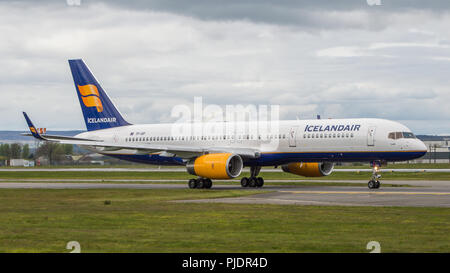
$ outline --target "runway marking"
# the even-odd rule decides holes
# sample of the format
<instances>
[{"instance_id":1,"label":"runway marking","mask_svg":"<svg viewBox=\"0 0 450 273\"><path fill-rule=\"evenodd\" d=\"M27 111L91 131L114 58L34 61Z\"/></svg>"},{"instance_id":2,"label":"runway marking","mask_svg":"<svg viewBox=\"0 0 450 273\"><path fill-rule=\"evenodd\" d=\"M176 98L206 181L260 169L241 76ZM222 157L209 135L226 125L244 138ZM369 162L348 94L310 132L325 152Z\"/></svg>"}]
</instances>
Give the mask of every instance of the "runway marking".
<instances>
[{"instance_id":1,"label":"runway marking","mask_svg":"<svg viewBox=\"0 0 450 273\"><path fill-rule=\"evenodd\" d=\"M347 191L278 191L283 193L304 194L312 194L310 193L317 194L369 194L388 195L450 195L450 192L398 192L367 192Z\"/></svg>"}]
</instances>

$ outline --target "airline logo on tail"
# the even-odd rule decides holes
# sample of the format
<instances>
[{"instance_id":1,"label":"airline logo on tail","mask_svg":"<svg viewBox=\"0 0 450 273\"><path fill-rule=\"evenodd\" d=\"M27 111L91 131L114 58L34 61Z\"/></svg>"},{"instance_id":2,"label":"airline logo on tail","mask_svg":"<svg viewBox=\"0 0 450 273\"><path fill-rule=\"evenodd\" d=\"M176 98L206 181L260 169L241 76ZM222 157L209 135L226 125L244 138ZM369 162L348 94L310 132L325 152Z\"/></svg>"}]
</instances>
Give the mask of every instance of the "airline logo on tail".
<instances>
[{"instance_id":1,"label":"airline logo on tail","mask_svg":"<svg viewBox=\"0 0 450 273\"><path fill-rule=\"evenodd\" d=\"M82 85L84 86L77 85L83 102L86 107L96 107L97 111L99 113L103 111L103 107L98 90L96 86L91 84L87 84L89 85Z\"/></svg>"}]
</instances>

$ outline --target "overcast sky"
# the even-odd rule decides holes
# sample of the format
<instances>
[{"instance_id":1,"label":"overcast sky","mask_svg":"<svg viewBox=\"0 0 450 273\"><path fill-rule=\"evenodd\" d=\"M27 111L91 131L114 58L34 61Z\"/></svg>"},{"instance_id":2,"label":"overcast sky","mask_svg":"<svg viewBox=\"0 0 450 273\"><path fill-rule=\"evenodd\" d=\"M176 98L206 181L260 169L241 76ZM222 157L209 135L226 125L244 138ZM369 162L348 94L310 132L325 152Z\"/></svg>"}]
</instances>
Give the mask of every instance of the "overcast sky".
<instances>
[{"instance_id":1,"label":"overcast sky","mask_svg":"<svg viewBox=\"0 0 450 273\"><path fill-rule=\"evenodd\" d=\"M0 1L0 130L23 130L27 127L21 112L27 111L38 127L53 129L86 129L67 61L72 58L83 58L127 120L132 123L153 123L175 121L170 116L172 107L178 104L192 105L195 96L202 96L204 104L280 104L282 119L313 118L318 114L325 118L377 117L400 121L419 134L450 134L450 1L421 1L381 0L381 5L368 5L366 0L331 1L235 0L222 1L206 0L114 1L81 0L81 6L69 6L66 0L20 1Z\"/></svg>"}]
</instances>

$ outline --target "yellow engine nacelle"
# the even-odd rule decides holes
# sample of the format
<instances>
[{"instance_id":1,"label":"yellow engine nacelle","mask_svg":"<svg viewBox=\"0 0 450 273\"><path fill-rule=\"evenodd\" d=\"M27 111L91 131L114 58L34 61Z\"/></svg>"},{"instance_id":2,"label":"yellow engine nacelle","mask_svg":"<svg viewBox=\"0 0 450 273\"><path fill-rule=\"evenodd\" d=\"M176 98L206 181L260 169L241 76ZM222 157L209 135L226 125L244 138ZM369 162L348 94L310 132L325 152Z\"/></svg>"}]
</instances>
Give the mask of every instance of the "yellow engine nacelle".
<instances>
[{"instance_id":1,"label":"yellow engine nacelle","mask_svg":"<svg viewBox=\"0 0 450 273\"><path fill-rule=\"evenodd\" d=\"M282 164L282 169L285 173L286 172L307 177L317 177L326 176L332 173L334 167L334 163L329 162L313 163L305 163L299 162L301 163L291 163L283 165Z\"/></svg>"},{"instance_id":2,"label":"yellow engine nacelle","mask_svg":"<svg viewBox=\"0 0 450 273\"><path fill-rule=\"evenodd\" d=\"M230 179L239 176L243 168L243 162L242 158L238 155L233 154L229 153L215 153L213 154L208 154L200 156L188 162L186 166L188 173L198 176L206 178L215 179Z\"/></svg>"}]
</instances>

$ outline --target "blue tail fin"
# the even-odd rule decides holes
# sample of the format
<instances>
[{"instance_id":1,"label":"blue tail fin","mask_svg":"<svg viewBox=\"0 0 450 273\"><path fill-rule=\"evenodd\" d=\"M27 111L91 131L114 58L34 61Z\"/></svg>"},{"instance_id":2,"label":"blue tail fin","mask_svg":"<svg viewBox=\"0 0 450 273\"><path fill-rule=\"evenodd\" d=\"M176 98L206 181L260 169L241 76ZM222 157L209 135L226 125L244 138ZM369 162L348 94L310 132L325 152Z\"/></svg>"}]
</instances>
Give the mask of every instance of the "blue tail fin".
<instances>
[{"instance_id":1,"label":"blue tail fin","mask_svg":"<svg viewBox=\"0 0 450 273\"><path fill-rule=\"evenodd\" d=\"M30 131L33 137L38 138L36 139L44 140L44 138L42 138L38 131L35 127L32 122L28 116L24 111L23 114L25 118L28 125Z\"/></svg>"},{"instance_id":2,"label":"blue tail fin","mask_svg":"<svg viewBox=\"0 0 450 273\"><path fill-rule=\"evenodd\" d=\"M75 60L69 60L69 62L77 93L84 117L86 125L88 131L111 128L120 126L131 125L127 122L126 122L95 78L81 58Z\"/></svg>"}]
</instances>

